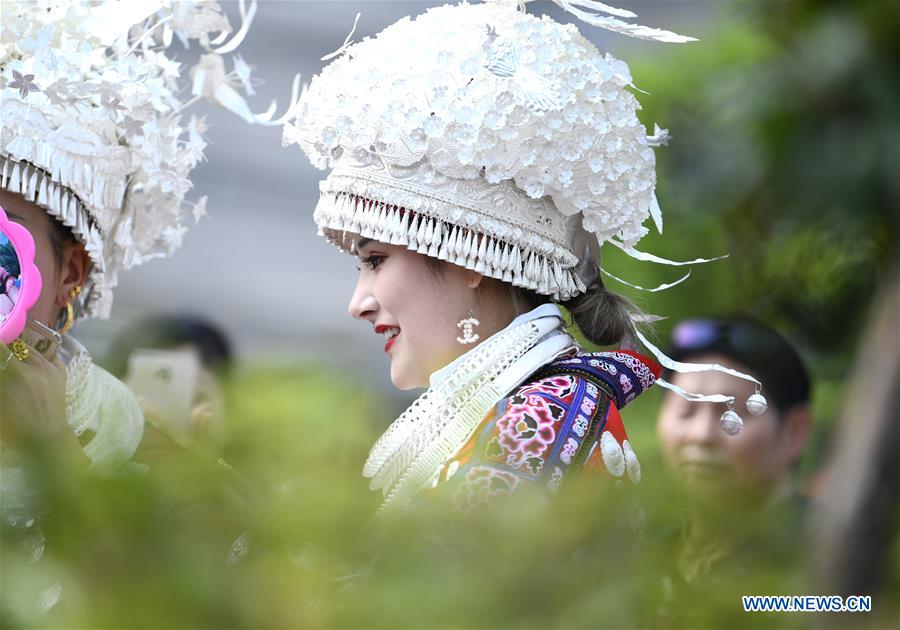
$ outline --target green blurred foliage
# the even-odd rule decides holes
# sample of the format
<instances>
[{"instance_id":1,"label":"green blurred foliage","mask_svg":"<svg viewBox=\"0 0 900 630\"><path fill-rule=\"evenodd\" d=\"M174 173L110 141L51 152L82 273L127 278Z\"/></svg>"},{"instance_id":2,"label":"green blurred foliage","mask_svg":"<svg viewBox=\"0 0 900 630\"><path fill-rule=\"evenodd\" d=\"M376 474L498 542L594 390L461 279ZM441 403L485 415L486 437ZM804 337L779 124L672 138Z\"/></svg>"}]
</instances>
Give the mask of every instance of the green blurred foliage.
<instances>
[{"instance_id":1,"label":"green blurred foliage","mask_svg":"<svg viewBox=\"0 0 900 630\"><path fill-rule=\"evenodd\" d=\"M724 7L725 19L704 35L701 42L651 53L630 63L637 86L650 94L642 97L644 123L668 127L674 135L669 146L658 150L658 194L666 223L663 237L653 230L638 248L679 261L728 254L728 260L693 267L690 280L671 291L641 295L608 279L607 286L631 296L647 311L668 317L656 326L658 340L665 340L675 322L688 317L749 314L778 328L799 346L817 383L813 404L817 426L806 467L816 467L826 451L829 432L839 410L840 395L868 311L891 261L897 259L900 230L900 40L896 37L900 8L897 2L830 2L797 1L780 3L732 3ZM682 269L633 261L613 247L604 248L604 267L617 276L645 287L673 281Z\"/></svg>"},{"instance_id":2,"label":"green blurred foliage","mask_svg":"<svg viewBox=\"0 0 900 630\"><path fill-rule=\"evenodd\" d=\"M22 527L4 527L1 568L3 627L124 627L147 628L200 627L636 627L727 623L745 625L735 594L762 586L780 593L796 575L797 565L779 570L742 564L732 573L723 569L714 588L703 591L702 602L683 592L666 599L662 581L671 572L685 501L664 479L632 490L575 478L553 502L521 492L510 502L466 516L451 513L443 495L421 501L411 515L392 521L372 520L376 498L363 486L358 472L374 434L369 419L379 412L366 392L350 388L338 376L309 371L275 372L267 369L240 375L233 388L240 399L234 415L234 442L224 464L213 456L186 450L174 465L151 462L150 471L130 470L113 477L99 477L76 467L51 466L42 460L44 504L52 510L35 519L47 544L38 562ZM36 614L41 592L57 582L62 587L59 603L44 615ZM313 393L316 403L297 405L297 392ZM244 470L256 473L252 482L243 477ZM786 616L774 625L791 626Z\"/></svg>"},{"instance_id":3,"label":"green blurred foliage","mask_svg":"<svg viewBox=\"0 0 900 630\"><path fill-rule=\"evenodd\" d=\"M884 25L898 22L897 3L789 3L731 5L732 18L710 32L701 44L682 46L667 54L649 56L631 64L638 86L651 93L642 99L645 122L658 121L673 131L673 142L659 152L659 195L667 221L666 238L650 234L642 248L678 259L729 253L729 261L697 268L689 287L703 294L703 300L686 300L687 289L649 296L646 303L674 319L709 312L747 311L783 326L815 356L852 350L862 318L889 259L896 255L900 196L898 39ZM644 264L640 270L611 250L609 264L612 271L643 273L645 283L672 278L673 270Z\"/></svg>"}]
</instances>

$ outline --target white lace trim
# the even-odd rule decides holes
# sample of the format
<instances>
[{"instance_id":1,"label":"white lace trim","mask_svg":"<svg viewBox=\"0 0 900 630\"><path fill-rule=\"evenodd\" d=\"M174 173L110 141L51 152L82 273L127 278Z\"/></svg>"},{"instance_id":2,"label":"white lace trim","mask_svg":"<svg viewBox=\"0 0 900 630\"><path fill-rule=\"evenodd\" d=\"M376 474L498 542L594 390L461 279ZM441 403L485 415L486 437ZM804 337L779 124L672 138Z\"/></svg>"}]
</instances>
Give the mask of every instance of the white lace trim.
<instances>
[{"instance_id":1,"label":"white lace trim","mask_svg":"<svg viewBox=\"0 0 900 630\"><path fill-rule=\"evenodd\" d=\"M557 317L545 317L505 329L469 351L452 371L419 397L387 430L373 446L363 471L364 476L372 478L370 489L381 489L386 497L378 514L404 509L411 500L440 470L447 460L463 446L491 408L513 387L533 372L534 362L521 362L542 338L562 324ZM566 334L560 343L560 335L548 342L547 357L541 356L541 364L553 359L563 349L575 343Z\"/></svg>"},{"instance_id":2,"label":"white lace trim","mask_svg":"<svg viewBox=\"0 0 900 630\"><path fill-rule=\"evenodd\" d=\"M137 400L124 383L93 363L88 353L73 339L67 337L64 341L64 350L61 354L66 359L67 369L66 395L67 421L77 436L90 429L96 434L84 447L84 451L91 462L91 466L103 470L115 470L128 462L136 451L143 435L144 418Z\"/></svg>"},{"instance_id":3,"label":"white lace trim","mask_svg":"<svg viewBox=\"0 0 900 630\"><path fill-rule=\"evenodd\" d=\"M522 238L515 238L512 226L506 226L506 236L501 236L500 223L485 226L485 218L473 218L470 225L465 215L457 223L447 218L457 206L444 205L442 211L436 208L445 201L431 199L425 205L421 196L391 189L387 186L357 185L363 180L329 179L323 185L323 191L314 214L320 233L343 251L353 252L355 234L390 244L402 245L425 255L447 261L497 279L562 301L586 291L586 286L576 272L577 257L564 247L532 233Z\"/></svg>"}]
</instances>

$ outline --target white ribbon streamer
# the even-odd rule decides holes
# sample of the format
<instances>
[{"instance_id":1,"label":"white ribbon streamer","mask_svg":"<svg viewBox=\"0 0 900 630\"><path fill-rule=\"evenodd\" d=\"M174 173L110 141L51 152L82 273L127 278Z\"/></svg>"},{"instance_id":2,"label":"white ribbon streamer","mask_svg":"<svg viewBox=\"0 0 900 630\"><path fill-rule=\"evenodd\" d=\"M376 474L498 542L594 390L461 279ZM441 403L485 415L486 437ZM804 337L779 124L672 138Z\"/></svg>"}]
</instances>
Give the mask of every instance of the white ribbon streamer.
<instances>
[{"instance_id":1,"label":"white ribbon streamer","mask_svg":"<svg viewBox=\"0 0 900 630\"><path fill-rule=\"evenodd\" d=\"M251 3L249 10L245 10L245 2L242 0L239 5L242 21L241 28L229 42L220 47L212 50L213 52L220 55L232 52L237 49L244 39L255 17L257 9L257 4L256 0Z\"/></svg>"},{"instance_id":2,"label":"white ribbon streamer","mask_svg":"<svg viewBox=\"0 0 900 630\"><path fill-rule=\"evenodd\" d=\"M345 39L342 45L338 49L333 52L321 57L320 61L327 61L342 54L352 44L351 39L356 29L361 13L357 11L352 28L350 32Z\"/></svg>"},{"instance_id":3,"label":"white ribbon streamer","mask_svg":"<svg viewBox=\"0 0 900 630\"><path fill-rule=\"evenodd\" d=\"M624 18L636 18L638 15L629 10L617 8L595 0L561 0L564 5L569 5L574 4L582 7L588 9L606 13Z\"/></svg>"},{"instance_id":4,"label":"white ribbon streamer","mask_svg":"<svg viewBox=\"0 0 900 630\"><path fill-rule=\"evenodd\" d=\"M589 12L591 10L629 18L638 17L630 11L615 8L593 0L553 0L553 2L585 23L625 35L637 38L670 43L682 43L697 41L696 38L680 35L670 31L629 23L613 17L605 16Z\"/></svg>"},{"instance_id":5,"label":"white ribbon streamer","mask_svg":"<svg viewBox=\"0 0 900 630\"><path fill-rule=\"evenodd\" d=\"M761 383L755 378L739 371L716 364L688 363L676 361L670 358L655 346L637 329L635 332L639 340L650 350L663 366L671 370L683 373L693 373L707 371L718 371L752 382L761 387Z\"/></svg>"},{"instance_id":6,"label":"white ribbon streamer","mask_svg":"<svg viewBox=\"0 0 900 630\"><path fill-rule=\"evenodd\" d=\"M651 204L649 211L659 234L663 234L663 218L656 194L654 193L652 197Z\"/></svg>"},{"instance_id":7,"label":"white ribbon streamer","mask_svg":"<svg viewBox=\"0 0 900 630\"><path fill-rule=\"evenodd\" d=\"M702 395L689 392L680 387L673 384L661 378L656 380L656 384L662 387L670 390L689 401L696 402L708 402L723 403L733 405L735 398L732 396L728 396L719 394L707 395Z\"/></svg>"},{"instance_id":8,"label":"white ribbon streamer","mask_svg":"<svg viewBox=\"0 0 900 630\"><path fill-rule=\"evenodd\" d=\"M728 254L708 259L700 258L688 261L673 261L651 254L639 251L631 247L627 247L620 242L613 239L606 241L610 243L623 251L629 256L635 259L647 262L652 262L674 266L686 266L696 264L703 264L724 259L729 257Z\"/></svg>"},{"instance_id":9,"label":"white ribbon streamer","mask_svg":"<svg viewBox=\"0 0 900 630\"><path fill-rule=\"evenodd\" d=\"M601 268L600 271L607 276L623 284L638 290L649 292L657 292L665 290L675 286L683 282L689 278L692 272L690 271L676 281L670 283L662 284L652 288L646 288L628 282L620 278Z\"/></svg>"},{"instance_id":10,"label":"white ribbon streamer","mask_svg":"<svg viewBox=\"0 0 900 630\"><path fill-rule=\"evenodd\" d=\"M658 361L662 365L670 370L682 373L693 373L707 371L718 371L755 383L758 389L763 385L752 376L718 364L686 363L673 360L666 355L643 335L636 326L634 330L636 336ZM662 379L655 381L665 388L669 389L687 400L701 402L723 402L729 404L734 404L734 397L716 394L710 395L703 395L689 392Z\"/></svg>"}]
</instances>

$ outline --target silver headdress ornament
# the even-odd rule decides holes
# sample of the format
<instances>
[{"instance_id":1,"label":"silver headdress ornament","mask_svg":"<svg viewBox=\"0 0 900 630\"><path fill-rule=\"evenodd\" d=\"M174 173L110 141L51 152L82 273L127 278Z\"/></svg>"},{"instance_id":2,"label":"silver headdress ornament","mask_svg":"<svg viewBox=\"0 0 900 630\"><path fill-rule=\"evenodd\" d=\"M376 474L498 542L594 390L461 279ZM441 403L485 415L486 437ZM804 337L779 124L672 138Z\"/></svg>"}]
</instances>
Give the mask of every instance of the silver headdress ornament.
<instances>
[{"instance_id":1,"label":"silver headdress ornament","mask_svg":"<svg viewBox=\"0 0 900 630\"><path fill-rule=\"evenodd\" d=\"M218 3L209 1L135 0L98 3L85 0L52 0L16 2L3 0L0 45L0 96L3 100L0 121L0 186L40 205L69 228L84 245L94 265L78 314L107 317L118 271L170 253L180 245L191 215L196 222L205 212L206 196L195 203L184 202L191 185L189 173L203 159L205 126L202 118L181 119L185 108L201 97L211 100L253 124L280 125L285 119L274 120L275 102L263 114L254 114L236 88L242 86L248 95L253 94L249 65L234 55L232 72L226 72L224 55L233 52L243 40L255 14L257 3L239 2L242 25L235 34ZM182 82L181 65L165 54L175 36L186 48L193 39L205 52L190 73L191 83ZM291 107L297 102L299 77L295 78ZM183 103L181 95L189 90L191 98Z\"/></svg>"},{"instance_id":2,"label":"silver headdress ornament","mask_svg":"<svg viewBox=\"0 0 900 630\"><path fill-rule=\"evenodd\" d=\"M395 23L373 38L343 46L323 59L338 57L314 78L284 132L284 144L299 143L316 167L333 169L320 186L322 195L314 216L321 232L344 250L351 250L356 233L401 245L563 301L584 292L600 268L578 264L604 243L612 243L634 256L643 256L632 248L648 230L642 225L649 216L661 231L663 218L655 197L655 158L652 147L666 144L668 133L656 127L650 136L635 115L639 107L627 64L599 51L572 26L527 14L515 0L443 6ZM635 14L589 0L556 2L587 23L632 36L668 42L685 42L694 39L622 21Z\"/></svg>"},{"instance_id":3,"label":"silver headdress ornament","mask_svg":"<svg viewBox=\"0 0 900 630\"><path fill-rule=\"evenodd\" d=\"M650 135L636 116L640 108L628 64L600 51L573 26L525 13L525 2L496 0L482 3L446 5L398 21L374 37L351 44L352 33L338 50L322 59L334 60L312 79L284 131L284 145L298 143L316 168L332 170L320 184L321 197L313 215L321 234L343 250L352 252L358 235L401 246L562 301L584 293L600 272L599 250L607 242L640 260L673 265L705 264L709 259L675 262L635 250L635 245L649 230L643 225L649 217L661 233L663 217L657 200L654 147L667 144L668 132L656 126ZM676 44L694 40L689 37L624 21L636 14L592 0L553 0L585 23L630 36ZM659 291L683 282L688 277L648 290Z\"/></svg>"}]
</instances>

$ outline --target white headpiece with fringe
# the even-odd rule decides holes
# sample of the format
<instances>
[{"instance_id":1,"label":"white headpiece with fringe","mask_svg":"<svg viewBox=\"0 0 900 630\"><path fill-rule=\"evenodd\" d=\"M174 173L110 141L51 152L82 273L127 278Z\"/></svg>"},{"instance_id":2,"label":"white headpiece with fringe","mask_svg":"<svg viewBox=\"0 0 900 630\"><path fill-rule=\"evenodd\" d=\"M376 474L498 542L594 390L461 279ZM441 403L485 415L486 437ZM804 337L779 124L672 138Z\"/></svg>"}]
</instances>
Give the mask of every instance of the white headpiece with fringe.
<instances>
[{"instance_id":1,"label":"white headpiece with fringe","mask_svg":"<svg viewBox=\"0 0 900 630\"><path fill-rule=\"evenodd\" d=\"M322 59L335 59L311 81L284 130L284 145L298 143L316 168L332 170L320 186L321 196L313 215L321 234L345 251L352 251L359 236L409 248L562 301L583 293L599 274L599 247L608 242L639 260L679 266L710 262L706 259L675 262L633 249L648 230L644 224L649 217L662 232L662 215L655 196L655 146L667 144L668 132L656 126L650 136L637 117L639 106L628 65L593 46L575 27L525 13L525 1L496 0L475 4L464 3L431 9L416 18L405 17L372 38L351 44L352 32L340 48ZM690 37L626 22L636 14L592 0L553 0L556 4L588 24L634 37L673 43L692 41ZM761 385L753 377L716 365L675 364L635 327L636 336L665 366L680 371L719 370ZM725 402L733 416L733 396L696 396L661 380L656 382L692 400ZM647 289L622 281L634 288L655 291L667 289L688 278ZM728 431L736 425L729 415Z\"/></svg>"},{"instance_id":2,"label":"white headpiece with fringe","mask_svg":"<svg viewBox=\"0 0 900 630\"><path fill-rule=\"evenodd\" d=\"M205 196L196 203L184 202L191 185L189 173L204 158L203 119L181 120L184 107L204 96L253 123L273 124L274 102L266 113L255 115L235 88L241 84L252 95L248 65L236 55L233 73L226 72L223 55L234 51L246 34L257 6L240 1L242 25L235 35L219 4L210 1L134 0L100 3L83 0L3 1L0 46L0 186L40 205L69 228L85 246L94 266L78 314L107 317L118 271L170 253L180 245L192 214L196 221L205 211ZM165 54L175 35L185 46L194 39L205 52L191 72L192 82L182 81L181 65ZM182 103L184 92L193 97Z\"/></svg>"},{"instance_id":3,"label":"white headpiece with fringe","mask_svg":"<svg viewBox=\"0 0 900 630\"><path fill-rule=\"evenodd\" d=\"M595 256L598 246L609 241L629 251L648 230L643 224L651 215L660 230L663 222L655 197L655 157L652 147L665 142L666 134L657 128L651 137L636 116L639 106L627 64L599 51L575 27L525 13L514 0L437 7L413 19L404 18L371 39L342 47L337 58L312 80L284 134L285 144L298 143L316 167L333 169L321 185L321 198L314 215L321 232L343 249L351 251L356 234L404 246L563 301L581 293L596 276L597 267L578 263ZM626 18L634 15L590 0L571 2L558 3L590 23L630 35L678 43L692 39L588 12L595 9Z\"/></svg>"}]
</instances>

